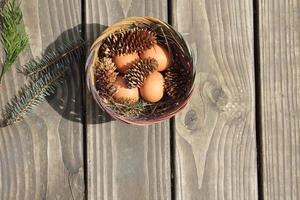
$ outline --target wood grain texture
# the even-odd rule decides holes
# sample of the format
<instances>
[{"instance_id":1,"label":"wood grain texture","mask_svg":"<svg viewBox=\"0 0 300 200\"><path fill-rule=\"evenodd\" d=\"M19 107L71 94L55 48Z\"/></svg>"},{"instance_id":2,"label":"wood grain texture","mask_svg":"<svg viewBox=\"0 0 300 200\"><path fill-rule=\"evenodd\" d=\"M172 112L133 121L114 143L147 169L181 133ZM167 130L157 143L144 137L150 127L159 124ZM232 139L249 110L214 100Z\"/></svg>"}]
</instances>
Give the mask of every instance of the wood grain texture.
<instances>
[{"instance_id":1,"label":"wood grain texture","mask_svg":"<svg viewBox=\"0 0 300 200\"><path fill-rule=\"evenodd\" d=\"M89 94L87 96L87 134L88 168L88 199L107 200L145 200L169 200L171 195L170 192L170 162L169 125L168 121L150 126L140 127L129 125L116 121L114 121L99 109ZM86 18L87 22L86 26L87 38L96 38L105 27L127 16L138 16L149 15L158 17L166 21L167 15L167 6L166 1L124 0L122 1L86 0Z\"/></svg>"},{"instance_id":2,"label":"wood grain texture","mask_svg":"<svg viewBox=\"0 0 300 200\"><path fill-rule=\"evenodd\" d=\"M56 95L50 98L44 103L36 108L32 114L28 115L24 121L12 126L4 128L0 128L0 199L6 200L11 199L24 199L28 200L37 199L83 199L84 193L82 139L81 106L82 102L81 91L81 71L80 66L74 65L65 82L64 87L58 90ZM16 70L16 66L25 64L33 57L40 56L43 51L56 46L60 44L64 41L79 35L79 29L78 27L81 23L81 4L79 0L50 0L46 1L28 0L21 3L26 29L30 37L30 47L22 55L10 72L6 74L1 86L0 103L2 109L6 102L14 95L25 82L25 78Z\"/></svg>"},{"instance_id":3,"label":"wood grain texture","mask_svg":"<svg viewBox=\"0 0 300 200\"><path fill-rule=\"evenodd\" d=\"M261 124L262 128L261 132L262 136L263 181L263 194L265 200L292 200L300 199L300 106L300 17L299 13L300 7L300 0L289 0L285 1L275 0L259 0L259 6L260 16L259 20L260 40L260 56L261 102L262 107L261 111L262 119Z\"/></svg>"},{"instance_id":4,"label":"wood grain texture","mask_svg":"<svg viewBox=\"0 0 300 200\"><path fill-rule=\"evenodd\" d=\"M256 152L255 112L254 101L253 26L252 20L253 16L252 2L245 0L226 0L222 1L214 0L174 0L173 5L173 19L175 27L182 33L194 52L197 70L194 94L190 103L184 111L176 117L176 144L175 148L176 154L175 162L176 180L176 200L224 199L232 200L258 199L257 184Z\"/></svg>"}]
</instances>

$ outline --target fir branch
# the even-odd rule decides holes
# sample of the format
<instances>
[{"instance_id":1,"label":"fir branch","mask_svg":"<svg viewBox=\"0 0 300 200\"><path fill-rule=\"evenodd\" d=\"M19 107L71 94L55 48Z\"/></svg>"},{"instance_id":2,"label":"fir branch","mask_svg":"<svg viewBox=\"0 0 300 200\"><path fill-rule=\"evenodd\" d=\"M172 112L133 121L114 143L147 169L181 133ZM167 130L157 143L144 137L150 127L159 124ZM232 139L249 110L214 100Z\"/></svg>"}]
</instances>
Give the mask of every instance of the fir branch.
<instances>
[{"instance_id":1,"label":"fir branch","mask_svg":"<svg viewBox=\"0 0 300 200\"><path fill-rule=\"evenodd\" d=\"M56 49L54 49L45 54L41 59L34 59L18 70L27 76L32 77L38 77L48 69L54 66L58 66L57 67L69 65L75 61L78 61L82 56L84 52L84 48L87 42L80 38L78 38L66 43Z\"/></svg>"},{"instance_id":2,"label":"fir branch","mask_svg":"<svg viewBox=\"0 0 300 200\"><path fill-rule=\"evenodd\" d=\"M69 68L70 64L81 59L84 52L84 48L87 43L80 38L71 41L64 44L56 49L53 49L47 53L40 59L36 59L31 61L27 64L21 68L18 69L29 77L29 83L20 90L18 94L8 103L3 111L3 119L0 125L5 126L10 125L23 119L26 114L32 111L33 108L45 100L45 97L50 95L55 94L56 89L60 86L63 80L65 73Z\"/></svg>"},{"instance_id":3,"label":"fir branch","mask_svg":"<svg viewBox=\"0 0 300 200\"><path fill-rule=\"evenodd\" d=\"M63 84L63 78L67 69L66 67L63 68L58 68L47 71L41 78L31 81L19 91L18 95L12 98L3 111L3 119L4 125L10 125L23 119L25 115L29 112L31 112L34 107L38 105L42 102L45 101L45 97L49 96L55 93L56 89Z\"/></svg>"},{"instance_id":4,"label":"fir branch","mask_svg":"<svg viewBox=\"0 0 300 200\"><path fill-rule=\"evenodd\" d=\"M2 80L3 76L10 68L17 58L20 53L26 48L29 42L29 38L25 30L24 25L21 24L22 18L22 14L18 0L8 0L5 4L3 8L0 12L0 16L2 20L1 29L1 42L3 46L6 55L5 60L3 64L0 76L0 81Z\"/></svg>"}]
</instances>

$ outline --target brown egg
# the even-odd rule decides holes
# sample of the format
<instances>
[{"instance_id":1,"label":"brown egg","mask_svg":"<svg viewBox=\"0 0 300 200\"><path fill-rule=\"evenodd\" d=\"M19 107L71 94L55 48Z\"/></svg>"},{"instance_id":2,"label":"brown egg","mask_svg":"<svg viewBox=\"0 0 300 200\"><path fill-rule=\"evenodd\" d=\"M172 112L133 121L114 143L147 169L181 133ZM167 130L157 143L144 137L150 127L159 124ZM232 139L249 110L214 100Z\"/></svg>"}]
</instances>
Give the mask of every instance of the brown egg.
<instances>
[{"instance_id":1,"label":"brown egg","mask_svg":"<svg viewBox=\"0 0 300 200\"><path fill-rule=\"evenodd\" d=\"M144 51L140 54L140 56L142 59L149 58L153 58L157 60L158 64L158 71L164 71L170 65L171 59L169 52L164 48L163 47L156 44L152 46L154 47Z\"/></svg>"},{"instance_id":2,"label":"brown egg","mask_svg":"<svg viewBox=\"0 0 300 200\"><path fill-rule=\"evenodd\" d=\"M139 97L139 93L138 88L133 88L131 89L127 88L124 80L123 77L119 76L118 76L115 83L114 83L117 87L117 91L113 96L116 101L121 102L123 101L121 100L129 100L130 103L134 103L138 101Z\"/></svg>"},{"instance_id":3,"label":"brown egg","mask_svg":"<svg viewBox=\"0 0 300 200\"><path fill-rule=\"evenodd\" d=\"M160 73L156 71L154 72L148 76L144 82L143 86L140 89L140 93L143 99L146 101L153 103L157 102L163 97L164 93L164 79L161 73Z\"/></svg>"},{"instance_id":4,"label":"brown egg","mask_svg":"<svg viewBox=\"0 0 300 200\"><path fill-rule=\"evenodd\" d=\"M127 64L135 60L136 59L140 58L139 57L137 53L133 53L131 54L127 54L118 56L114 56L113 58L113 62L115 63L117 67L120 72L125 72L127 70L128 66Z\"/></svg>"}]
</instances>

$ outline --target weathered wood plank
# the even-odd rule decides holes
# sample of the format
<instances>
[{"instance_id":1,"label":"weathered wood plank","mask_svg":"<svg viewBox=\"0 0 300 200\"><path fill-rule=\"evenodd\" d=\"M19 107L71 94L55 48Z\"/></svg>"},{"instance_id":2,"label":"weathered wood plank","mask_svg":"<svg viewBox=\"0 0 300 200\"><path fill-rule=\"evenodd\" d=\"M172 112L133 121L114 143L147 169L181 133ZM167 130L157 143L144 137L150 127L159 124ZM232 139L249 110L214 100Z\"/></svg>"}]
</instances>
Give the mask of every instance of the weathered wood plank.
<instances>
[{"instance_id":1,"label":"weathered wood plank","mask_svg":"<svg viewBox=\"0 0 300 200\"><path fill-rule=\"evenodd\" d=\"M260 40L260 59L261 104L261 112L262 118L261 122L263 171L263 195L265 200L274 200L283 199L285 200L300 199L300 134L300 37L300 17L299 13L300 7L300 0L294 0L283 1L277 0L259 0L259 6L260 16L259 20Z\"/></svg>"},{"instance_id":2,"label":"weathered wood plank","mask_svg":"<svg viewBox=\"0 0 300 200\"><path fill-rule=\"evenodd\" d=\"M168 121L151 126L143 127L138 127L113 121L100 110L88 93L87 98L87 131L88 153L88 199L106 200L117 199L124 200L126 199L131 200L150 199L148 200L161 199L167 200L170 199L170 169L169 165L170 159L169 153L170 149L169 140L169 125ZM107 26L127 16L140 15L138 16L151 15L166 20L167 16L167 1L123 0L116 1L92 0L86 1L87 38L95 38Z\"/></svg>"},{"instance_id":3,"label":"weathered wood plank","mask_svg":"<svg viewBox=\"0 0 300 200\"><path fill-rule=\"evenodd\" d=\"M64 87L59 90L56 95L40 106L22 122L10 127L0 128L0 199L83 199L84 194L82 138L81 107L82 101L81 92L81 70L78 65L74 65L67 79ZM40 56L43 50L60 44L64 41L74 37L79 34L79 26L81 23L81 5L80 0L54 0L44 1L33 0L29 1L22 1L21 5L24 17L24 22L27 31L30 36L30 47L20 58L16 65L23 65L33 57ZM1 86L0 103L2 109L5 104L18 90L25 83L25 79L19 72L18 74L15 65L10 72L6 74Z\"/></svg>"},{"instance_id":4,"label":"weathered wood plank","mask_svg":"<svg viewBox=\"0 0 300 200\"><path fill-rule=\"evenodd\" d=\"M239 200L244 199L257 199L256 143L255 130L254 92L253 35L253 15L252 2L245 0L228 0L220 1L214 0L210 1L200 0L174 0L173 5L173 19L175 27L184 34L194 52L198 74L196 79L195 90L191 102L183 112L176 117L176 158L175 162L176 172L176 200L217 199Z\"/></svg>"}]
</instances>

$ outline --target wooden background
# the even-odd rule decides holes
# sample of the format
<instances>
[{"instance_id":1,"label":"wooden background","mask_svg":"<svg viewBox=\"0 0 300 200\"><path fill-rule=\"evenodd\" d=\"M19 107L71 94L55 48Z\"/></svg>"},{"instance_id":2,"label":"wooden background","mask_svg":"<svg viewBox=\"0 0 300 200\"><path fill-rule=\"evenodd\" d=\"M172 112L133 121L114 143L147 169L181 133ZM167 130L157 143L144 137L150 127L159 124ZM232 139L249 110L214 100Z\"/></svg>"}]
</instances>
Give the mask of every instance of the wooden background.
<instances>
[{"instance_id":1,"label":"wooden background","mask_svg":"<svg viewBox=\"0 0 300 200\"><path fill-rule=\"evenodd\" d=\"M139 200L206 200L210 199L243 200L261 199L270 200L300 200L300 18L300 0L221 0L23 0L21 4L26 29L30 37L30 46L20 57L10 72L6 74L0 89L0 104L2 108L24 83L25 78L17 72L16 67L25 64L30 60L74 37L80 36L93 40L108 26L127 16L154 16L170 23L183 35L195 54L195 64L197 71L194 94L186 109L170 120L150 126L140 127L129 125L113 120L99 109L85 88L83 63L74 64L63 86L55 96L49 98L22 122L10 127L0 128L0 200L27 199L52 199ZM0 54L4 55L1 48Z\"/></svg>"}]
</instances>

